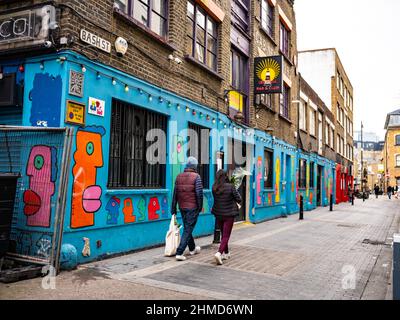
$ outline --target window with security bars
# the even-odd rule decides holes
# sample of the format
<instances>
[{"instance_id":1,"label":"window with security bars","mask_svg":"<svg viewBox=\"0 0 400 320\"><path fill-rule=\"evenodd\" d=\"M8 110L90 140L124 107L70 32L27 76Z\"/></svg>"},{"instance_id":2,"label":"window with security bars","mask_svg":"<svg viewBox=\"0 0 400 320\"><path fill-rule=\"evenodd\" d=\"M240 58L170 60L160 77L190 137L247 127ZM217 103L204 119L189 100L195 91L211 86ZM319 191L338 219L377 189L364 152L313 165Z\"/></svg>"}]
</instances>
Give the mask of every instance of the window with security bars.
<instances>
[{"instance_id":1,"label":"window with security bars","mask_svg":"<svg viewBox=\"0 0 400 320\"><path fill-rule=\"evenodd\" d=\"M189 122L188 129L189 129L188 134L188 152L187 157L192 156L196 158L199 163L198 168L198 172L202 180L204 189L209 189L210 185L209 178L210 165L209 167L210 143L210 129L205 127L200 126L196 124Z\"/></svg>"},{"instance_id":2,"label":"window with security bars","mask_svg":"<svg viewBox=\"0 0 400 320\"><path fill-rule=\"evenodd\" d=\"M165 162L162 157L165 156L165 150L155 150L146 154L149 147L155 143L158 139L156 135L149 135L150 141L146 141L146 137L150 129L158 129L166 133L167 127L167 117L157 113L143 109L131 104L114 99L112 105L111 128L109 166L108 187L112 189L128 188L129 189L141 188L158 189L165 188ZM162 140L158 142L161 148L165 147Z\"/></svg>"},{"instance_id":3,"label":"window with security bars","mask_svg":"<svg viewBox=\"0 0 400 320\"><path fill-rule=\"evenodd\" d=\"M310 167L310 171L309 178L310 176L309 186L310 188L314 188L314 184L315 170L315 164L312 162L311 161Z\"/></svg>"}]
</instances>

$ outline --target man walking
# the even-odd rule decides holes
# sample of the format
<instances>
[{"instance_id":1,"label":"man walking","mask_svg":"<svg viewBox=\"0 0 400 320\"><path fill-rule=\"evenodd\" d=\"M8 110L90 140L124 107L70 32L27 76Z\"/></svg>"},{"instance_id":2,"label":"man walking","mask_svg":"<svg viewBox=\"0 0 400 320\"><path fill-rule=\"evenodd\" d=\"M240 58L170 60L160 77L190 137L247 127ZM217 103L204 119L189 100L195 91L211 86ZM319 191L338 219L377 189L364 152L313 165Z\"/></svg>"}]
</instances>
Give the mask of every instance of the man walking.
<instances>
[{"instance_id":1,"label":"man walking","mask_svg":"<svg viewBox=\"0 0 400 320\"><path fill-rule=\"evenodd\" d=\"M375 185L374 190L376 197L377 200L379 195L379 190L380 190L378 185Z\"/></svg>"},{"instance_id":2,"label":"man walking","mask_svg":"<svg viewBox=\"0 0 400 320\"><path fill-rule=\"evenodd\" d=\"M391 199L392 194L392 190L393 190L391 186L388 186L387 191L388 198Z\"/></svg>"},{"instance_id":3,"label":"man walking","mask_svg":"<svg viewBox=\"0 0 400 320\"><path fill-rule=\"evenodd\" d=\"M200 212L202 211L203 205L203 190L202 181L197 171L198 162L196 158L192 157L189 157L184 172L180 174L176 178L171 211L174 216L177 212L177 205L178 203L183 221L184 229L180 244L177 250L176 257L176 261L185 261L186 257L183 255L186 248L188 245L191 256L200 253L201 248L195 245L194 239L192 235L194 229Z\"/></svg>"}]
</instances>

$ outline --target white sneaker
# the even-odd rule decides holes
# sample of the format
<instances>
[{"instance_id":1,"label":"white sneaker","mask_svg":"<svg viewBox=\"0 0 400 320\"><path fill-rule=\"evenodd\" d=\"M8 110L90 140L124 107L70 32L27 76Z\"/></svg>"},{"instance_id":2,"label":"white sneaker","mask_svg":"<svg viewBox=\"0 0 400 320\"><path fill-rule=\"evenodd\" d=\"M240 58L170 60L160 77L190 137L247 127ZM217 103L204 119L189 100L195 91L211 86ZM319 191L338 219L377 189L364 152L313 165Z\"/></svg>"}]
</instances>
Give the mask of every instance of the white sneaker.
<instances>
[{"instance_id":1,"label":"white sneaker","mask_svg":"<svg viewBox=\"0 0 400 320\"><path fill-rule=\"evenodd\" d=\"M176 255L176 260L179 261L186 261L186 257L182 255Z\"/></svg>"},{"instance_id":2,"label":"white sneaker","mask_svg":"<svg viewBox=\"0 0 400 320\"><path fill-rule=\"evenodd\" d=\"M223 265L222 256L220 252L217 252L215 255L215 259L218 265Z\"/></svg>"},{"instance_id":3,"label":"white sneaker","mask_svg":"<svg viewBox=\"0 0 400 320\"><path fill-rule=\"evenodd\" d=\"M229 253L223 253L222 256L222 260L229 260L231 258L231 254Z\"/></svg>"},{"instance_id":4,"label":"white sneaker","mask_svg":"<svg viewBox=\"0 0 400 320\"><path fill-rule=\"evenodd\" d=\"M191 251L190 254L191 256L199 254L201 250L201 247L199 246L197 246L194 251Z\"/></svg>"}]
</instances>

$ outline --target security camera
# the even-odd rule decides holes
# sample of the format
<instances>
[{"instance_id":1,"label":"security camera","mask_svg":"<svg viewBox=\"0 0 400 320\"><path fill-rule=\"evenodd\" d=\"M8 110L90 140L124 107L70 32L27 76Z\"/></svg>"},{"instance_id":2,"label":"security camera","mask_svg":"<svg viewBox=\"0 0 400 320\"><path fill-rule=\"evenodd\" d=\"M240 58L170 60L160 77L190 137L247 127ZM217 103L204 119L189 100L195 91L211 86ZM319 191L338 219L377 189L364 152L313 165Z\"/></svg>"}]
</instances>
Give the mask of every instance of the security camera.
<instances>
[{"instance_id":1,"label":"security camera","mask_svg":"<svg viewBox=\"0 0 400 320\"><path fill-rule=\"evenodd\" d=\"M179 66L182 62L183 61L179 58L177 57L176 56L174 60L176 64L177 63Z\"/></svg>"},{"instance_id":2,"label":"security camera","mask_svg":"<svg viewBox=\"0 0 400 320\"><path fill-rule=\"evenodd\" d=\"M46 41L45 40L44 45L46 48L51 48L53 45L51 41Z\"/></svg>"}]
</instances>

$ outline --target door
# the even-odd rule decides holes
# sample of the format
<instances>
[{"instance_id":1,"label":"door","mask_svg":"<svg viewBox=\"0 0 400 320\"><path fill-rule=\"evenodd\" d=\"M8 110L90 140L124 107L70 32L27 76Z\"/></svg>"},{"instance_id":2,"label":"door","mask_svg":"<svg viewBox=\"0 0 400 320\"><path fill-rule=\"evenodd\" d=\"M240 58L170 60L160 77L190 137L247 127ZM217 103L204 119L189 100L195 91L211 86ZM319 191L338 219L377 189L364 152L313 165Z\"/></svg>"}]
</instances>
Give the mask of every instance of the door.
<instances>
[{"instance_id":1,"label":"door","mask_svg":"<svg viewBox=\"0 0 400 320\"><path fill-rule=\"evenodd\" d=\"M322 176L323 168L320 166L318 166L317 175L317 206L321 206L322 204Z\"/></svg>"},{"instance_id":2,"label":"door","mask_svg":"<svg viewBox=\"0 0 400 320\"><path fill-rule=\"evenodd\" d=\"M286 155L286 171L285 169L286 175L285 179L286 195L286 205L288 209L289 210L288 206L290 202L291 198L292 191L291 184L292 183L291 179L292 175L291 168L291 157L290 155Z\"/></svg>"},{"instance_id":3,"label":"door","mask_svg":"<svg viewBox=\"0 0 400 320\"><path fill-rule=\"evenodd\" d=\"M233 140L233 149L231 145L230 149L230 154L232 155L231 160L233 162L229 165L228 174L230 178L233 172L237 167L241 167L246 170L247 166L247 159L246 144L237 140ZM236 217L235 222L246 221L246 199L247 181L246 177L244 177L238 191L240 193L242 200L241 206L239 210L239 216Z\"/></svg>"}]
</instances>

